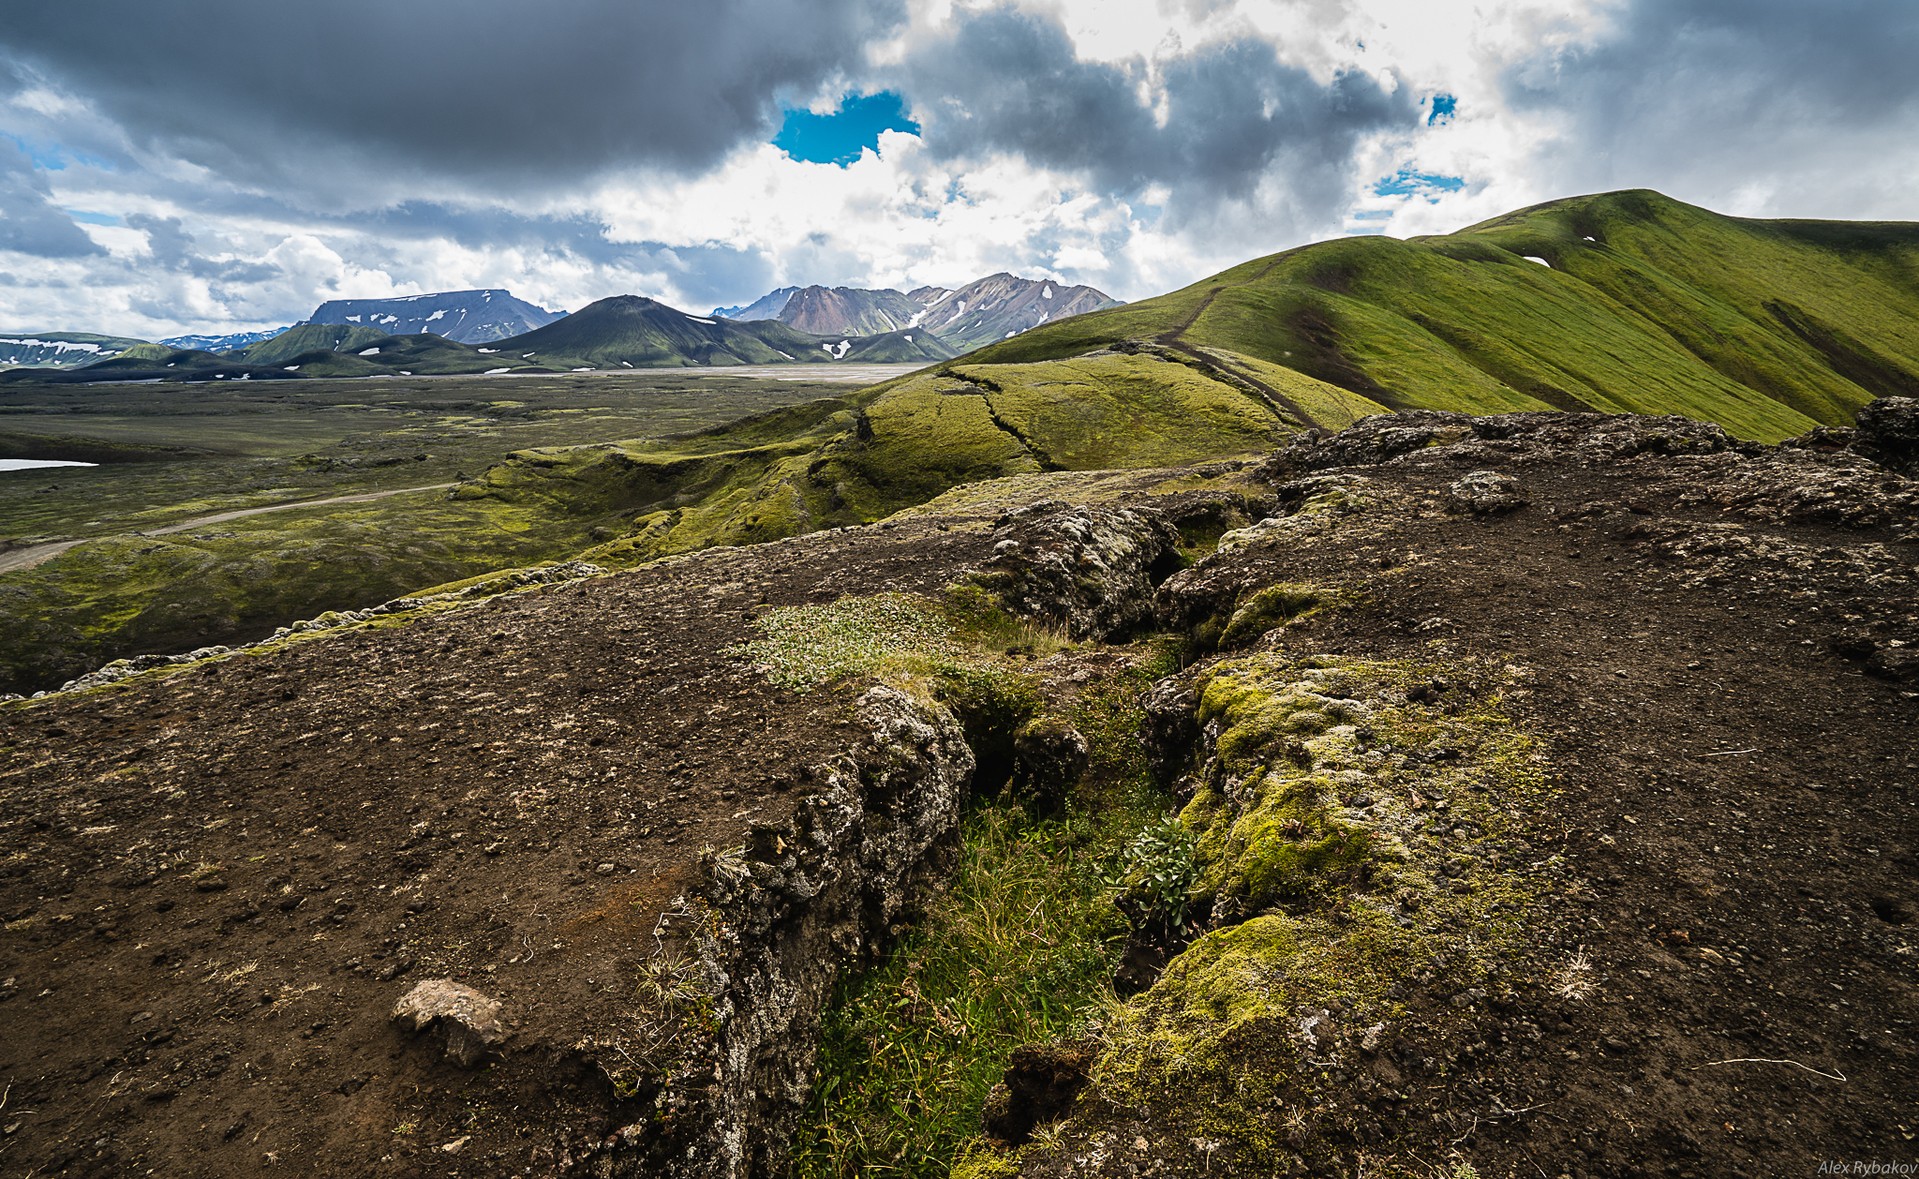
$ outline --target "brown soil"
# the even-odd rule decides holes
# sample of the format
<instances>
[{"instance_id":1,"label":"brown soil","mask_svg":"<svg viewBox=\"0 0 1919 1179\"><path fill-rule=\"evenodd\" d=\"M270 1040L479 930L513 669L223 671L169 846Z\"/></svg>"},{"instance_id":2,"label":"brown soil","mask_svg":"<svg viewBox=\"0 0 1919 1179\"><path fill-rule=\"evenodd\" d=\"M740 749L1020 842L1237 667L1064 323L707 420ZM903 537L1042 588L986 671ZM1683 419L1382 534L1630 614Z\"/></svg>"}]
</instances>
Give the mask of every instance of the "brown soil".
<instances>
[{"instance_id":1,"label":"brown soil","mask_svg":"<svg viewBox=\"0 0 1919 1179\"><path fill-rule=\"evenodd\" d=\"M701 849L770 841L751 825L789 818L799 795L793 773L855 744L849 688L797 696L726 655L763 608L892 590L931 591L989 560L996 539L978 515L1005 507L1005 495L790 542L693 556L456 611L0 708L0 1169L46 1174L487 1175L560 1172L632 1114L606 1080L646 1007L638 981L662 914L697 881ZM1222 583L1308 581L1356 590L1356 603L1322 612L1268 639L1298 653L1500 658L1522 669L1530 691L1506 701L1519 722L1546 736L1559 800L1527 837L1565 856L1575 882L1539 933L1542 955L1587 954L1598 989L1577 999L1516 979L1513 998L1464 997L1477 1036L1432 1060L1419 1044L1423 1017L1457 1021L1461 995L1423 993L1370 1076L1327 1121L1345 1170L1422 1175L1467 1159L1484 1175L1814 1175L1824 1160L1912 1161L1919 1122L1919 835L1911 645L1919 644L1913 486L1855 458L1690 445L1595 446L1591 421L1530 442L1473 436L1454 431L1413 452L1298 448L1272 471L1277 483L1348 461L1394 495L1322 536L1248 548L1216 566ZM1022 1156L1028 1174L1256 1174L1235 1142L1192 1138L1084 1096L1051 1147ZM496 1065L462 1070L391 1022L392 1004L418 979L452 978L501 1001L513 1037ZM1469 469L1516 475L1529 504L1485 517L1449 506L1447 488ZM1124 494L1124 479L1008 480L1014 500Z\"/></svg>"},{"instance_id":2,"label":"brown soil","mask_svg":"<svg viewBox=\"0 0 1919 1179\"><path fill-rule=\"evenodd\" d=\"M637 573L504 598L400 627L371 628L0 711L0 1087L0 1168L10 1173L252 1175L276 1163L297 1174L497 1174L555 1165L556 1141L604 1136L617 1113L591 1043L645 1016L638 980L661 912L694 881L702 848L740 845L751 821L781 821L793 805L792 772L850 745L848 694L779 691L725 648L753 637L752 618L766 606L832 600L853 589L935 590L986 549L987 537L932 521L664 562ZM416 980L452 977L502 1001L515 1038L501 1065L468 1073L395 1030L390 1009Z\"/></svg>"},{"instance_id":3,"label":"brown soil","mask_svg":"<svg viewBox=\"0 0 1919 1179\"><path fill-rule=\"evenodd\" d=\"M1754 448L1674 455L1589 445L1574 428L1543 441L1477 440L1448 420L1464 440L1349 469L1395 495L1391 503L1344 518L1334 531L1241 550L1210 574L1214 588L1302 581L1357 590L1357 605L1316 615L1269 639L1285 651L1390 658L1489 657L1521 667L1528 688L1506 702L1520 724L1546 736L1558 800L1529 835L1539 854L1562 853L1576 881L1539 935L1542 960L1584 951L1598 990L1577 1000L1522 978L1505 1002L1467 995L1477 1034L1435 1060L1421 1030L1454 1020L1462 998L1440 984L1417 996L1398 1043L1325 1114L1338 1173L1449 1175L1463 1161L1484 1176L1814 1176L1825 1161L1919 1160L1919 742L1919 697L1902 644L1919 643L1919 486L1860 460ZM1237 1142L1178 1138L1125 1110L1087 1108L1056 1150L1026 1160L1024 1175L1259 1174ZM1481 517L1448 502L1452 481L1481 468L1515 475L1531 505ZM1279 481L1360 458L1304 447L1271 467Z\"/></svg>"}]
</instances>

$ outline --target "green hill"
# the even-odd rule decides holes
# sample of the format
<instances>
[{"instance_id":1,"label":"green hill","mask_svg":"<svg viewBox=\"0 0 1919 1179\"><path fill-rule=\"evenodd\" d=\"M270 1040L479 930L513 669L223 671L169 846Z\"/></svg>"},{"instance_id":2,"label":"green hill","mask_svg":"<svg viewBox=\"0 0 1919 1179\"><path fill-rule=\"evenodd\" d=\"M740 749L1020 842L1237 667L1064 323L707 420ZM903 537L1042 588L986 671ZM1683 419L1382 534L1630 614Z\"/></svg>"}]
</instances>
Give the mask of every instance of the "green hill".
<instances>
[{"instance_id":1,"label":"green hill","mask_svg":"<svg viewBox=\"0 0 1919 1179\"><path fill-rule=\"evenodd\" d=\"M1422 407L1473 412L1562 409L1681 414L1720 423L1741 436L1774 441L1822 424L1844 425L1872 395L1919 391L1919 225L1749 221L1724 217L1644 191L1554 201L1439 238L1335 240L1252 261L1172 294L1040 327L922 373L689 440L522 453L457 492L559 510L630 511L635 533L595 551L601 559L637 559L719 543L738 543L877 518L967 481L1022 472L1156 466L1260 452L1305 426L1340 428L1367 414Z\"/></svg>"},{"instance_id":2,"label":"green hill","mask_svg":"<svg viewBox=\"0 0 1919 1179\"><path fill-rule=\"evenodd\" d=\"M838 341L830 341L826 347L839 354L840 361L852 363L906 363L929 364L955 357L958 351L935 334L922 328L914 328L888 332L846 340L847 347L840 350Z\"/></svg>"},{"instance_id":3,"label":"green hill","mask_svg":"<svg viewBox=\"0 0 1919 1179\"><path fill-rule=\"evenodd\" d=\"M1644 190L1544 203L1446 236L1401 241L1376 237L1330 241L1255 260L1169 295L1041 327L969 356L980 364L1057 360L1127 340L1150 340L1185 352L1201 351L1250 380L1272 365L1299 372L1388 406L1486 412L1550 408L1685 414L1756 439L1776 440L1822 424L1843 425L1873 395L1919 391L1919 225L1730 219Z\"/></svg>"},{"instance_id":4,"label":"green hill","mask_svg":"<svg viewBox=\"0 0 1919 1179\"><path fill-rule=\"evenodd\" d=\"M629 368L777 364L812 358L818 351L819 339L774 320L742 322L690 315L647 297L626 295L600 300L554 323L495 344L498 355L554 368Z\"/></svg>"},{"instance_id":5,"label":"green hill","mask_svg":"<svg viewBox=\"0 0 1919 1179\"><path fill-rule=\"evenodd\" d=\"M255 343L232 355L249 364L269 365L290 363L296 357L315 351L357 352L370 346L388 334L376 328L353 325L306 323L295 326L276 336Z\"/></svg>"}]
</instances>

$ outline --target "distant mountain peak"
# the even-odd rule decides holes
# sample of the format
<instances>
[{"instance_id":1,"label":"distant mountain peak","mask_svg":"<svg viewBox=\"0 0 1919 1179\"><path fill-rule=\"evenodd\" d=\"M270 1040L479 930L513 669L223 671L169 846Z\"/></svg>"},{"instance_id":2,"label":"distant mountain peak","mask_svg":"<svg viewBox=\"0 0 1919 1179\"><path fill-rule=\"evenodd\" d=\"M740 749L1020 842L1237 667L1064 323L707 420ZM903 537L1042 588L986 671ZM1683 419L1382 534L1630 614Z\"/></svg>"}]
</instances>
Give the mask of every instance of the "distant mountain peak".
<instances>
[{"instance_id":1,"label":"distant mountain peak","mask_svg":"<svg viewBox=\"0 0 1919 1179\"><path fill-rule=\"evenodd\" d=\"M561 315L518 299L503 289L473 289L380 299L331 300L321 305L305 323L366 326L394 335L431 334L464 343L482 343L496 341L542 327L559 319Z\"/></svg>"}]
</instances>

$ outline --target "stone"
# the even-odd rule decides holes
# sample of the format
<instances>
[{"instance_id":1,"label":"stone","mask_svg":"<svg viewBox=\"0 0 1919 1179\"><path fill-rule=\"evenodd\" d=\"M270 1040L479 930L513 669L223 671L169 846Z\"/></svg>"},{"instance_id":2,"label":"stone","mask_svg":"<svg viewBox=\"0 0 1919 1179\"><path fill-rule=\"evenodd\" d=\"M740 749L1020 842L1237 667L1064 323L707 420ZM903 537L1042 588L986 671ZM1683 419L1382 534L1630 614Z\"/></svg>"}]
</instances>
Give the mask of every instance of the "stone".
<instances>
[{"instance_id":1,"label":"stone","mask_svg":"<svg viewBox=\"0 0 1919 1179\"><path fill-rule=\"evenodd\" d=\"M1475 515L1493 515L1507 513L1527 505L1530 501L1518 480L1512 476L1489 470L1475 470L1451 484L1448 489L1449 504L1454 510L1469 512Z\"/></svg>"},{"instance_id":2,"label":"stone","mask_svg":"<svg viewBox=\"0 0 1919 1179\"><path fill-rule=\"evenodd\" d=\"M1012 785L1015 792L1049 809L1063 804L1069 793L1085 774L1089 766L1090 748L1085 735L1060 717L1046 716L1032 720L1020 728L1014 738L1014 771Z\"/></svg>"},{"instance_id":3,"label":"stone","mask_svg":"<svg viewBox=\"0 0 1919 1179\"><path fill-rule=\"evenodd\" d=\"M1871 402L1858 412L1855 449L1887 468L1909 475L1919 475L1919 397L1884 397Z\"/></svg>"},{"instance_id":4,"label":"stone","mask_svg":"<svg viewBox=\"0 0 1919 1179\"><path fill-rule=\"evenodd\" d=\"M437 1027L444 1032L448 1058L465 1067L473 1067L495 1053L507 1035L501 1020L502 1004L480 992L448 979L423 980L405 994L395 1005L391 1018L417 1033Z\"/></svg>"}]
</instances>

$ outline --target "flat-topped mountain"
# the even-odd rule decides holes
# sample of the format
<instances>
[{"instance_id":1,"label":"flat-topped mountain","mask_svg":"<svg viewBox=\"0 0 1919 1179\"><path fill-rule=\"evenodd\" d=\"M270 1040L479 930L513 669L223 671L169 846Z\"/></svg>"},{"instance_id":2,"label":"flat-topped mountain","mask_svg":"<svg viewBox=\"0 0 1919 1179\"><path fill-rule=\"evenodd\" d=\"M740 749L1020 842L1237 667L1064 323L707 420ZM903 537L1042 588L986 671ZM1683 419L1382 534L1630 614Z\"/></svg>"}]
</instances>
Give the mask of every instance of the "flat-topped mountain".
<instances>
[{"instance_id":1,"label":"flat-topped mountain","mask_svg":"<svg viewBox=\"0 0 1919 1179\"><path fill-rule=\"evenodd\" d=\"M565 314L534 306L499 288L435 293L392 298L332 300L322 304L306 322L312 324L331 324L369 327L387 335L432 334L465 343L488 343L513 336L550 324Z\"/></svg>"},{"instance_id":2,"label":"flat-topped mountain","mask_svg":"<svg viewBox=\"0 0 1919 1179\"><path fill-rule=\"evenodd\" d=\"M60 369L81 367L120 355L128 349L146 342L138 339L88 333L39 331L25 332L0 331L0 368L35 368Z\"/></svg>"}]
</instances>

